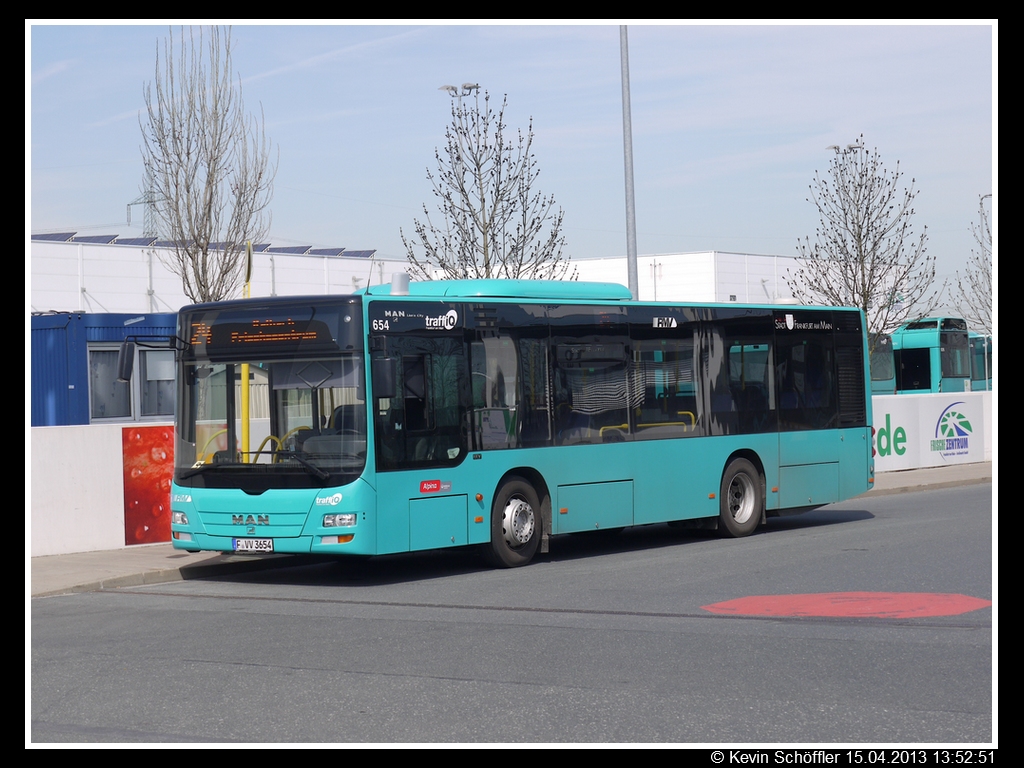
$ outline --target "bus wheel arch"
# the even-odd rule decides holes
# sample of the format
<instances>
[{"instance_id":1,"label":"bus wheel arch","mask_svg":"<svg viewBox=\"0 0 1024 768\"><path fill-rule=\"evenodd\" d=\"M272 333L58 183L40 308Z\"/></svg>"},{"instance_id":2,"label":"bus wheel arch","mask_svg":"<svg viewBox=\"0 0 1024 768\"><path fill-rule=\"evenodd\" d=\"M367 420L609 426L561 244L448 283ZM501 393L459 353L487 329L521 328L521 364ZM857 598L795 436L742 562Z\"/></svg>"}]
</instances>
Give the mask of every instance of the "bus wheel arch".
<instances>
[{"instance_id":1,"label":"bus wheel arch","mask_svg":"<svg viewBox=\"0 0 1024 768\"><path fill-rule=\"evenodd\" d=\"M743 537L752 534L765 519L765 479L763 469L756 455L750 452L742 451L732 455L726 463L720 486L720 505L719 530L722 534L733 537Z\"/></svg>"},{"instance_id":2,"label":"bus wheel arch","mask_svg":"<svg viewBox=\"0 0 1024 768\"><path fill-rule=\"evenodd\" d=\"M512 470L501 479L494 494L491 515L490 543L486 548L486 553L492 564L501 567L516 567L528 564L540 548L541 543L550 529L550 499L542 479L537 472Z\"/></svg>"}]
</instances>

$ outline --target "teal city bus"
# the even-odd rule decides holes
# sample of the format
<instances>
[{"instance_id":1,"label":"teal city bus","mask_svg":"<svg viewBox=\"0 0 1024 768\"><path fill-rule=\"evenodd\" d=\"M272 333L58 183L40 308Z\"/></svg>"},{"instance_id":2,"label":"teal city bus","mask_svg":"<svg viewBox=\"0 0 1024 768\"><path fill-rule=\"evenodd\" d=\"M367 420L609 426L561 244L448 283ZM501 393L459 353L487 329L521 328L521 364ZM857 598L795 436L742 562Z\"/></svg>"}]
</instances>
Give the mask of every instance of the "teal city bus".
<instances>
[{"instance_id":1,"label":"teal city bus","mask_svg":"<svg viewBox=\"0 0 1024 768\"><path fill-rule=\"evenodd\" d=\"M818 307L666 304L631 301L627 288L611 284L503 280L414 282L398 280L349 295L250 299L189 306L180 310L176 346L178 390L174 475L171 496L173 546L183 550L371 555L476 545L498 566L523 566L560 534L678 521L735 536L751 535L768 516L795 513L859 495L874 482L865 318L859 310Z\"/></svg>"},{"instance_id":2,"label":"teal city bus","mask_svg":"<svg viewBox=\"0 0 1024 768\"><path fill-rule=\"evenodd\" d=\"M896 371L896 394L932 392L962 392L970 389L971 366L967 322L961 318L943 317L928 317L905 323L892 333L892 338Z\"/></svg>"}]
</instances>

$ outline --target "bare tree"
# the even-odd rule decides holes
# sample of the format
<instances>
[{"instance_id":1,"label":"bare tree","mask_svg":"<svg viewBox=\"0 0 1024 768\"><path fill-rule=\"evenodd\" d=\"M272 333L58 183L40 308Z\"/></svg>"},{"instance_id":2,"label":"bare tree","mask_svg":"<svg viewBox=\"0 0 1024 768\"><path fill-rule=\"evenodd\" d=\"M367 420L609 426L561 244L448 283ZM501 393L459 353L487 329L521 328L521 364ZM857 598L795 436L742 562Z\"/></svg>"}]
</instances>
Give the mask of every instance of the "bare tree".
<instances>
[{"instance_id":1,"label":"bare tree","mask_svg":"<svg viewBox=\"0 0 1024 768\"><path fill-rule=\"evenodd\" d=\"M992 238L990 212L985 208L985 200L991 198L991 194L981 195L979 202L979 223L971 226L972 233L978 246L978 250L972 249L964 275L957 271L957 296L953 297L953 302L958 312L974 330L990 335L992 331L993 281Z\"/></svg>"},{"instance_id":2,"label":"bare tree","mask_svg":"<svg viewBox=\"0 0 1024 768\"><path fill-rule=\"evenodd\" d=\"M265 237L269 227L269 207L278 162L273 161L263 119L246 114L239 85L232 76L232 41L230 28L213 27L207 30L182 29L177 47L172 30L163 44L163 56L158 42L154 82L143 89L147 108L145 123L140 120L143 136L142 152L161 235L171 240L170 253L165 259L169 268L181 277L185 294L194 302L215 301L233 296L242 280L246 240L257 241Z\"/></svg>"},{"instance_id":3,"label":"bare tree","mask_svg":"<svg viewBox=\"0 0 1024 768\"><path fill-rule=\"evenodd\" d=\"M816 172L809 200L817 207L820 222L814 243L809 237L798 243L800 266L789 275L794 297L805 302L858 307L865 311L869 330L872 334L889 332L910 318L929 314L936 306L944 286L935 287L935 260L926 253L927 227L916 238L912 228L913 203L917 194L912 185L901 190L899 163L894 174L885 169L877 149L870 151L865 147L862 134L859 140L843 149L833 145L834 156L824 177Z\"/></svg>"},{"instance_id":4,"label":"bare tree","mask_svg":"<svg viewBox=\"0 0 1024 768\"><path fill-rule=\"evenodd\" d=\"M494 113L485 90L482 105L478 85L465 84L461 92L453 86L442 87L452 95L452 121L446 130L445 151L436 150L437 174L427 171L443 224L435 225L425 204L423 221L415 219L411 239L400 230L413 274L430 280L438 268L447 279L485 278L562 279L569 277L569 261L561 256L566 238L561 233L563 214L552 196L545 196L533 188L539 172L532 148L532 118L525 136L518 130L516 141L507 138L504 117L508 97ZM463 102L473 92L473 102Z\"/></svg>"}]
</instances>

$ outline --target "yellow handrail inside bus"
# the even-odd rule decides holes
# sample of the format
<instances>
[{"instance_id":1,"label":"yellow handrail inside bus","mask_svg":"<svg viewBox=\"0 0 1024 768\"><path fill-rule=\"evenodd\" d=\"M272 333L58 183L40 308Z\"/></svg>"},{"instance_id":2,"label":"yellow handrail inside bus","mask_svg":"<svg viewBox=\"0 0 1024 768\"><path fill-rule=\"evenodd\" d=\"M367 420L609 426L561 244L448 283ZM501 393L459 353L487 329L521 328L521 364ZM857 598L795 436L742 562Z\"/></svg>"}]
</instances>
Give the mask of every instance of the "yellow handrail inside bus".
<instances>
[{"instance_id":1,"label":"yellow handrail inside bus","mask_svg":"<svg viewBox=\"0 0 1024 768\"><path fill-rule=\"evenodd\" d=\"M197 458L204 463L210 463L206 461L207 452L206 454L207 449L213 441L216 438L223 434L226 434L228 430L226 428L215 432L212 434L203 446L202 450L197 453ZM212 462L212 453L209 458Z\"/></svg>"},{"instance_id":2,"label":"yellow handrail inside bus","mask_svg":"<svg viewBox=\"0 0 1024 768\"><path fill-rule=\"evenodd\" d=\"M256 460L258 463L258 458L264 447L268 441L272 440L276 442L278 450L283 450L283 441L275 436L273 435L268 435L261 443L256 453Z\"/></svg>"}]
</instances>

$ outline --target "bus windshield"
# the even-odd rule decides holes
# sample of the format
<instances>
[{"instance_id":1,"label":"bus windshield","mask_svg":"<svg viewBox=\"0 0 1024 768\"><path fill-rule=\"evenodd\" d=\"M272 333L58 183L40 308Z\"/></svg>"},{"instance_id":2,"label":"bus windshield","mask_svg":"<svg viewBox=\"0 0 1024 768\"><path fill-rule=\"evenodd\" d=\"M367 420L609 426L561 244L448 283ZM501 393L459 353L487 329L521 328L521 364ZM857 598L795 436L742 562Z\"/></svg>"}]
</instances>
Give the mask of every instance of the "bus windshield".
<instances>
[{"instance_id":1,"label":"bus windshield","mask_svg":"<svg viewBox=\"0 0 1024 768\"><path fill-rule=\"evenodd\" d=\"M356 313L304 312L302 308L288 307L286 312L260 309L187 318L193 332L179 372L180 377L175 479L180 482L248 488L246 477L259 477L255 484L264 487L321 486L344 475L357 476L365 466L367 441L365 375L362 346L357 335L346 326L359 323Z\"/></svg>"},{"instance_id":2,"label":"bus windshield","mask_svg":"<svg viewBox=\"0 0 1024 768\"><path fill-rule=\"evenodd\" d=\"M888 335L880 334L874 334L872 340L873 348L870 354L870 366L871 378L873 382L894 381L895 373L893 350L891 339Z\"/></svg>"}]
</instances>

